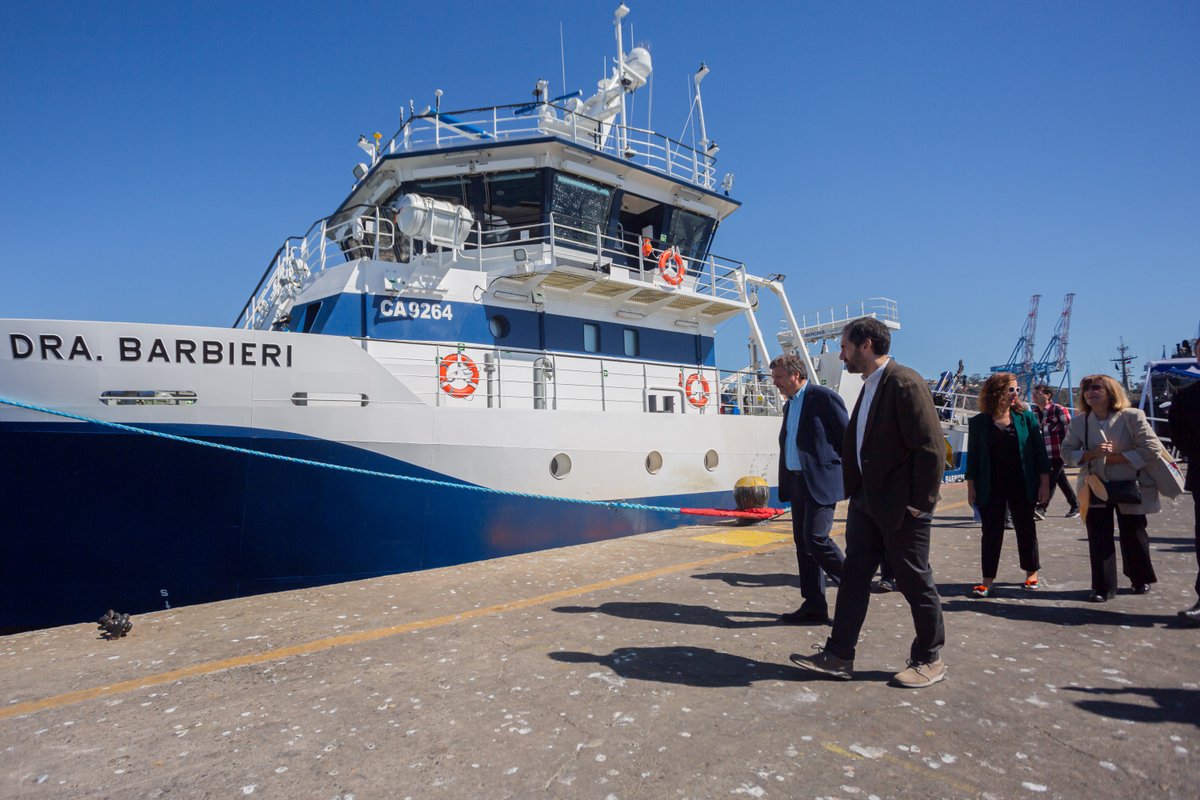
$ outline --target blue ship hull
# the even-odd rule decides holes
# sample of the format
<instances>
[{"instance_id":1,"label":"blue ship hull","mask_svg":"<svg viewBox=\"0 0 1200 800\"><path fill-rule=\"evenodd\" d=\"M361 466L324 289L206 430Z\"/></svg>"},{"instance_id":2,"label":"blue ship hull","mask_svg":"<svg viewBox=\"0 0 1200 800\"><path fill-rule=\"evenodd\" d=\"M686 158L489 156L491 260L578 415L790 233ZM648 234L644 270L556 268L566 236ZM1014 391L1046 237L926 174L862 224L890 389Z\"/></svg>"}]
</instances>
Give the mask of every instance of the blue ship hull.
<instances>
[{"instance_id":1,"label":"blue ship hull","mask_svg":"<svg viewBox=\"0 0 1200 800\"><path fill-rule=\"evenodd\" d=\"M121 432L97 425L49 423L0 425L0 506L6 533L0 541L0 630L9 631L95 620L109 608L136 614L178 606L388 575L613 538L680 525L675 514L540 500L372 477ZM170 428L162 431L258 451L381 472L441 480L448 478L377 454L332 442L241 430ZM714 492L684 496L628 498L629 502L666 506L729 507L732 493Z\"/></svg>"}]
</instances>

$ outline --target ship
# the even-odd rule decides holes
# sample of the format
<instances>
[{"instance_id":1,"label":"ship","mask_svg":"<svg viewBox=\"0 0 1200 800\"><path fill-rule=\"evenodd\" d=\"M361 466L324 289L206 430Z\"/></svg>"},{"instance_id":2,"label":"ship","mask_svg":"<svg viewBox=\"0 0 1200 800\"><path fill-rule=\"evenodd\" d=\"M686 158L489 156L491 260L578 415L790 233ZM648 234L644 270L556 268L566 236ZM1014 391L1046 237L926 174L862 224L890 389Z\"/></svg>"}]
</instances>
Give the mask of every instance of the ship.
<instances>
[{"instance_id":1,"label":"ship","mask_svg":"<svg viewBox=\"0 0 1200 800\"><path fill-rule=\"evenodd\" d=\"M646 47L623 48L624 4L615 15L616 58L594 94L551 97L546 81L535 82L532 101L450 111L410 106L394 136L361 136L352 190L331 213L280 245L232 324L207 327L165 323L0 319L0 502L6 529L0 544L0 629L16 630L93 620L109 608L135 613L453 565L693 524L680 508L729 508L740 477L765 477L775 502L780 399L768 376L769 351L797 351L813 377L853 401L861 385L820 342L836 339L846 322L868 315L899 328L896 303L881 297L794 316L779 274L761 277L713 248L716 231L740 206L705 129L698 69L691 83L702 136L690 145L632 123L626 98L646 85L653 67ZM768 342L755 316L762 292L775 295L786 319L777 341ZM750 337L720 351L748 354L733 365L717 364L719 328L740 317Z\"/></svg>"}]
</instances>

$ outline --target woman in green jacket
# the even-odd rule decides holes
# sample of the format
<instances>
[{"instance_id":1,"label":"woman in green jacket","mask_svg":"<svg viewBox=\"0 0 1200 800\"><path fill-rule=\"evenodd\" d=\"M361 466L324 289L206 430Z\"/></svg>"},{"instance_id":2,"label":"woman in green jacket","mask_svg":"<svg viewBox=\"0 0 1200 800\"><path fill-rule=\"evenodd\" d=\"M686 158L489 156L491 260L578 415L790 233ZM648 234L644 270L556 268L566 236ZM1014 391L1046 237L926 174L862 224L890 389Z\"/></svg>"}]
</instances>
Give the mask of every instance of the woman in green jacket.
<instances>
[{"instance_id":1,"label":"woman in green jacket","mask_svg":"<svg viewBox=\"0 0 1200 800\"><path fill-rule=\"evenodd\" d=\"M1050 466L1042 434L1035 415L1019 398L1016 375L1001 371L990 375L981 389L978 401L980 413L968 420L968 448L966 474L969 502L978 508L982 525L981 550L983 580L971 590L972 597L989 598L998 569L1003 540L1006 509L1011 516L1016 535L1020 566L1026 573L1024 588L1038 589L1040 567L1034 511L1035 505L1048 501Z\"/></svg>"}]
</instances>

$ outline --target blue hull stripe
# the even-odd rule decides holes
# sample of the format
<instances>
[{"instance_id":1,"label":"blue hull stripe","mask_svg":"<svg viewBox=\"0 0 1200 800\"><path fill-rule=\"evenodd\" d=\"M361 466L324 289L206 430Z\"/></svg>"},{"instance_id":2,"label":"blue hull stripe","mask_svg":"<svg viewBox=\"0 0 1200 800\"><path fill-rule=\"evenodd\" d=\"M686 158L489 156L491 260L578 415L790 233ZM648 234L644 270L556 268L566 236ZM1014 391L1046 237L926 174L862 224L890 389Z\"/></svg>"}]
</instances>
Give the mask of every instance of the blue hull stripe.
<instances>
[{"instance_id":1,"label":"blue hull stripe","mask_svg":"<svg viewBox=\"0 0 1200 800\"><path fill-rule=\"evenodd\" d=\"M590 506L479 493L326 469L122 432L94 425L38 422L0 424L5 453L0 468L0 508L7 534L0 538L0 630L90 621L109 608L131 613L438 567L600 540L678 526L678 515L647 510ZM446 476L364 450L328 441L230 429L174 429L170 432L274 454L432 480L451 480ZM656 506L729 507L732 491L628 499Z\"/></svg>"}]
</instances>

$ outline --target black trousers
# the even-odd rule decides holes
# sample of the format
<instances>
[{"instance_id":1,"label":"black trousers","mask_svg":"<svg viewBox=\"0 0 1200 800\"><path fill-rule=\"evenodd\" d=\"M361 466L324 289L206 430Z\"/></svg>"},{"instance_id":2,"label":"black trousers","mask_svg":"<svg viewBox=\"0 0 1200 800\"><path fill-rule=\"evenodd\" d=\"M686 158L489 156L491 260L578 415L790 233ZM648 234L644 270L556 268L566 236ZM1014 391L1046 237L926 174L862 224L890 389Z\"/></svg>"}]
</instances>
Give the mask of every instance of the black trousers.
<instances>
[{"instance_id":1,"label":"black trousers","mask_svg":"<svg viewBox=\"0 0 1200 800\"><path fill-rule=\"evenodd\" d=\"M1056 487L1060 488L1068 502L1071 509L1078 509L1078 500L1069 479L1065 473L1063 460L1059 458L1050 458L1050 483L1049 496L1045 505L1039 505L1038 508L1045 510L1052 499Z\"/></svg>"},{"instance_id":2,"label":"black trousers","mask_svg":"<svg viewBox=\"0 0 1200 800\"><path fill-rule=\"evenodd\" d=\"M1028 573L1040 570L1039 552L1034 514L1034 503L1030 501L1023 486L1013 487L998 487L994 489L987 505L979 507L982 527L981 548L982 576L986 579L994 579L997 575L1004 535L1005 511L1010 511L1017 542L1020 567Z\"/></svg>"},{"instance_id":3,"label":"black trousers","mask_svg":"<svg viewBox=\"0 0 1200 800\"><path fill-rule=\"evenodd\" d=\"M841 579L844 557L842 551L829 535L834 517L835 506L820 504L812 497L802 473L786 471L784 479L789 481L793 534L796 550L801 592L804 599L803 608L814 611L827 609L825 578L826 573L836 578Z\"/></svg>"},{"instance_id":4,"label":"black trousers","mask_svg":"<svg viewBox=\"0 0 1200 800\"><path fill-rule=\"evenodd\" d=\"M1114 541L1114 514L1118 528L1123 571L1133 584L1149 584L1157 582L1150 555L1146 514L1131 515L1123 514L1113 505L1089 506L1086 520L1093 592L1110 596L1116 593L1117 586L1116 563L1116 549Z\"/></svg>"},{"instance_id":5,"label":"black trousers","mask_svg":"<svg viewBox=\"0 0 1200 800\"><path fill-rule=\"evenodd\" d=\"M1200 491L1194 489L1192 492L1194 507L1194 520L1195 550L1198 566L1198 570L1195 588L1198 596L1200 596ZM1200 468L1199 463L1196 468Z\"/></svg>"},{"instance_id":6,"label":"black trousers","mask_svg":"<svg viewBox=\"0 0 1200 800\"><path fill-rule=\"evenodd\" d=\"M882 530L870 514L862 490L850 499L846 527L846 554L831 634L825 648L837 657L852 660L869 605L871 581L884 556L889 560L898 588L909 604L916 635L910 647L910 658L915 661L934 661L946 641L940 600L929 563L931 521L907 514L897 530Z\"/></svg>"}]
</instances>

